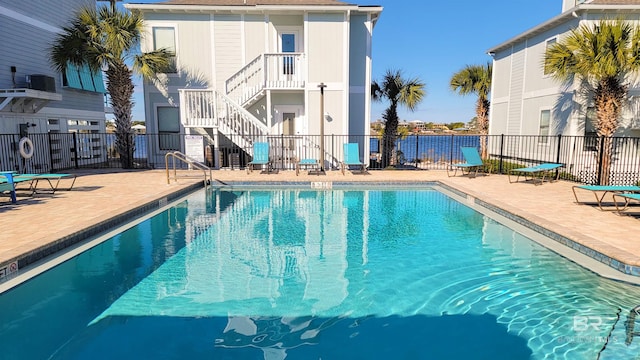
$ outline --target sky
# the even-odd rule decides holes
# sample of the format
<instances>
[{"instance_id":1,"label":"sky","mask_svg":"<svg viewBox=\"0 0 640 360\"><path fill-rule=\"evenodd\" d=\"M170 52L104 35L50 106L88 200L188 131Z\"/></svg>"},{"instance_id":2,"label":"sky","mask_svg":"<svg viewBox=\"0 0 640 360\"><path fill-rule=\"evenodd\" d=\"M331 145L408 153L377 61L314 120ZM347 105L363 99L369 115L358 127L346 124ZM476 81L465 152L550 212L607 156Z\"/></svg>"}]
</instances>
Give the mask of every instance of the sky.
<instances>
[{"instance_id":1,"label":"sky","mask_svg":"<svg viewBox=\"0 0 640 360\"><path fill-rule=\"evenodd\" d=\"M374 81L381 80L388 69L400 70L405 78L419 78L425 85L426 97L413 112L399 107L398 112L401 120L419 120L436 123L469 122L475 115L475 97L471 95L463 97L449 89L449 80L453 74L468 65L480 65L492 60L487 50L561 13L563 0L488 0L482 1L472 0L445 1L441 0L342 0L360 5L378 5L384 8L373 32L372 77ZM144 113L141 84L137 81L133 120L144 120ZM388 102L373 102L370 120L379 119ZM134 0L125 2L146 3L161 2L152 0Z\"/></svg>"}]
</instances>

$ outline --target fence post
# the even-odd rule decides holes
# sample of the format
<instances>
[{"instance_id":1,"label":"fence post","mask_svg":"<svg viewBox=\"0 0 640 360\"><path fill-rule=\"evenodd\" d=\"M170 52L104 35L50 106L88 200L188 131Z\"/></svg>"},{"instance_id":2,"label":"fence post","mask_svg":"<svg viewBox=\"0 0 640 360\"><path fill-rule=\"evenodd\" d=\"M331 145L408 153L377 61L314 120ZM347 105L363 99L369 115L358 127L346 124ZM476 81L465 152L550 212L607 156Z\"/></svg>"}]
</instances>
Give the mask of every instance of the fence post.
<instances>
[{"instance_id":1,"label":"fence post","mask_svg":"<svg viewBox=\"0 0 640 360\"><path fill-rule=\"evenodd\" d=\"M53 163L54 165L53 158L52 140L51 138L52 134L53 133L49 132L47 134L48 143L49 155L49 165L50 167L49 172L51 172L54 170Z\"/></svg>"},{"instance_id":2,"label":"fence post","mask_svg":"<svg viewBox=\"0 0 640 360\"><path fill-rule=\"evenodd\" d=\"M503 166L504 148L504 134L501 134L500 139L500 144L499 163L499 171L498 173L502 174L503 172Z\"/></svg>"},{"instance_id":3,"label":"fence post","mask_svg":"<svg viewBox=\"0 0 640 360\"><path fill-rule=\"evenodd\" d=\"M597 180L597 184L602 186L603 159L605 135L601 135L599 141L599 147L598 151L599 151L598 157Z\"/></svg>"},{"instance_id":4,"label":"fence post","mask_svg":"<svg viewBox=\"0 0 640 360\"><path fill-rule=\"evenodd\" d=\"M331 160L332 168L335 168L333 159L335 159L335 134L331 134ZM324 154L320 156L322 157L321 158L325 155Z\"/></svg>"},{"instance_id":5,"label":"fence post","mask_svg":"<svg viewBox=\"0 0 640 360\"><path fill-rule=\"evenodd\" d=\"M560 154L561 150L562 134L558 134L558 141L556 157L556 163L560 163Z\"/></svg>"},{"instance_id":6,"label":"fence post","mask_svg":"<svg viewBox=\"0 0 640 360\"><path fill-rule=\"evenodd\" d=\"M281 164L281 169L285 170L284 169L284 151L285 153L284 146L284 135L282 132L281 136L281 140L280 142L281 148L280 152Z\"/></svg>"},{"instance_id":7,"label":"fence post","mask_svg":"<svg viewBox=\"0 0 640 360\"><path fill-rule=\"evenodd\" d=\"M451 137L450 146L450 162L449 160L450 165L453 164L453 155L454 141L454 137L452 133Z\"/></svg>"},{"instance_id":8,"label":"fence post","mask_svg":"<svg viewBox=\"0 0 640 360\"><path fill-rule=\"evenodd\" d=\"M561 156L560 157L562 138L562 134L558 134L558 141L556 157L556 163L559 164ZM556 169L555 173L556 175L556 179L558 176L557 177L559 170L560 169Z\"/></svg>"},{"instance_id":9,"label":"fence post","mask_svg":"<svg viewBox=\"0 0 640 360\"><path fill-rule=\"evenodd\" d=\"M414 160L415 165L416 163L416 168L418 168L418 163L419 145L419 136L421 135L415 135L416 139L416 150Z\"/></svg>"},{"instance_id":10,"label":"fence post","mask_svg":"<svg viewBox=\"0 0 640 360\"><path fill-rule=\"evenodd\" d=\"M79 168L78 159L78 154L77 137L77 133L75 132L72 133L73 137L73 146L72 150L74 154L74 158L75 168L77 169Z\"/></svg>"}]
</instances>

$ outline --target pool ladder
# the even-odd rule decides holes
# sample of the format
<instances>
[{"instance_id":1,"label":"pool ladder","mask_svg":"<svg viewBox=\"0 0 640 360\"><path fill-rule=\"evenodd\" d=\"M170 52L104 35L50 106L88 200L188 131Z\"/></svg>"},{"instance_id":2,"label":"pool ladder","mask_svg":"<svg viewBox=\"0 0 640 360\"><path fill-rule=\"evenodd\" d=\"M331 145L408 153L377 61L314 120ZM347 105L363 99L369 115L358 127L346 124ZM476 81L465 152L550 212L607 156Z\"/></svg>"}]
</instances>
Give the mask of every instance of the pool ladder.
<instances>
[{"instance_id":1,"label":"pool ladder","mask_svg":"<svg viewBox=\"0 0 640 360\"><path fill-rule=\"evenodd\" d=\"M631 344L634 336L640 336L640 330L635 332L635 326L636 316L640 317L640 305L637 305L636 307L630 310L625 326L626 338L625 342L628 347Z\"/></svg>"},{"instance_id":2,"label":"pool ladder","mask_svg":"<svg viewBox=\"0 0 640 360\"><path fill-rule=\"evenodd\" d=\"M211 168L204 164L181 152L177 151L166 153L165 158L165 163L167 180L167 184L170 184L172 179L177 182L178 178L176 163L177 161L188 164L190 169L202 170L202 175L195 176L191 175L183 175L179 177L184 178L191 178L203 176L205 186L211 184L212 178ZM169 163L169 158L171 160L172 176L171 173Z\"/></svg>"}]
</instances>

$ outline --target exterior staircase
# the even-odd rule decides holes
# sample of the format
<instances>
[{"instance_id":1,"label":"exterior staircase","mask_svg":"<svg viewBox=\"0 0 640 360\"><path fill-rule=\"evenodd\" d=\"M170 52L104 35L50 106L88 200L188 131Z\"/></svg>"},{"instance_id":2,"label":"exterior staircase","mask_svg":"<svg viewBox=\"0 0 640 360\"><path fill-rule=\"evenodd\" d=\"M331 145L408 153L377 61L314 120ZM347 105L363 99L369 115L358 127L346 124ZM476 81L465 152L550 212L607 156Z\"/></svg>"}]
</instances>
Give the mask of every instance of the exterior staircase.
<instances>
[{"instance_id":1,"label":"exterior staircase","mask_svg":"<svg viewBox=\"0 0 640 360\"><path fill-rule=\"evenodd\" d=\"M306 76L303 72L304 67L304 54L296 53L270 53L260 55L248 63L225 82L225 89L224 93L216 89L179 89L181 115L180 116L182 125L187 128L192 128L199 133L206 133L205 128L213 129L232 138L236 144L251 155L253 139L271 134L268 126L249 112L247 108L265 96L267 90L279 89L284 90L304 90Z\"/></svg>"}]
</instances>

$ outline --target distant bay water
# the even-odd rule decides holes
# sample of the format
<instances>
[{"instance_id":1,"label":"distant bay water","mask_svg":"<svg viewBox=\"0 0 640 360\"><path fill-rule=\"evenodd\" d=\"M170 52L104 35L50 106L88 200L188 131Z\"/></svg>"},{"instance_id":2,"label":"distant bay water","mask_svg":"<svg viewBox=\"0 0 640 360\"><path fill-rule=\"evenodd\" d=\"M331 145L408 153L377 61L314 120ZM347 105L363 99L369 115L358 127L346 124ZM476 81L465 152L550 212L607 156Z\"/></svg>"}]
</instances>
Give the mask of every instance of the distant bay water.
<instances>
[{"instance_id":1,"label":"distant bay water","mask_svg":"<svg viewBox=\"0 0 640 360\"><path fill-rule=\"evenodd\" d=\"M406 162L415 162L415 160L436 162L440 161L458 160L462 159L459 150L461 146L479 147L480 139L479 135L412 135L396 141L396 149L400 151ZM373 137L370 140L370 150L372 154L381 153L381 139Z\"/></svg>"}]
</instances>

